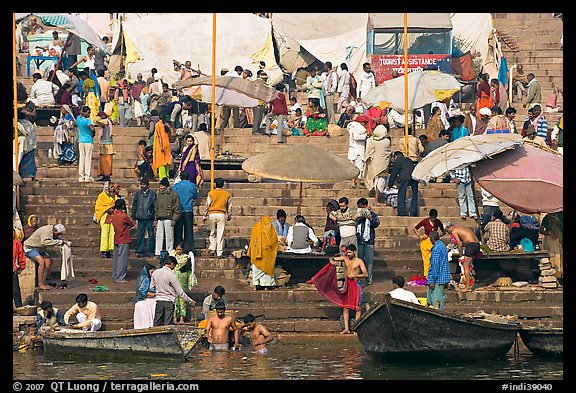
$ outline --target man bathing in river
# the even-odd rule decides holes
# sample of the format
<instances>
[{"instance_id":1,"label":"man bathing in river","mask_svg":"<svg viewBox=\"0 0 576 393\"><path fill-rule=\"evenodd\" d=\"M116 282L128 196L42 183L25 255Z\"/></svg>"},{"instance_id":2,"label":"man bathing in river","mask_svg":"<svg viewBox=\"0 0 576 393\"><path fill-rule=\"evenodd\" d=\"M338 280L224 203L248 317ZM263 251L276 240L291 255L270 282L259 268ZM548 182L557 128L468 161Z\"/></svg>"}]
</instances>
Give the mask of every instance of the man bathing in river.
<instances>
[{"instance_id":1,"label":"man bathing in river","mask_svg":"<svg viewBox=\"0 0 576 393\"><path fill-rule=\"evenodd\" d=\"M229 347L229 335L230 329L236 330L237 328L233 317L225 314L226 307L222 301L217 302L215 307L216 315L209 318L207 322L205 334L206 337L210 343L210 349L217 351L228 351ZM238 336L235 332L234 337L234 348L238 348Z\"/></svg>"},{"instance_id":2,"label":"man bathing in river","mask_svg":"<svg viewBox=\"0 0 576 393\"><path fill-rule=\"evenodd\" d=\"M474 257L480 250L480 242L474 233L470 228L462 226L456 226L454 223L450 222L446 224L445 228L448 233L453 235L456 241L460 258L463 258L463 263L465 282L464 292L472 291L470 272L470 265Z\"/></svg>"},{"instance_id":3,"label":"man bathing in river","mask_svg":"<svg viewBox=\"0 0 576 393\"><path fill-rule=\"evenodd\" d=\"M330 263L333 265L337 265L339 261L345 261L345 271L346 277L350 279L360 287L359 305L356 309L355 318L357 322L360 318L361 314L360 304L362 295L361 290L361 281L360 279L368 277L367 269L362 259L358 258L356 255L356 245L351 244L346 247L345 256L339 256L330 258ZM344 306L342 315L344 322L344 329L339 333L344 334L350 334L349 325L349 309Z\"/></svg>"},{"instance_id":4,"label":"man bathing in river","mask_svg":"<svg viewBox=\"0 0 576 393\"><path fill-rule=\"evenodd\" d=\"M269 352L266 345L274 339L274 337L268 330L265 326L257 322L252 314L247 314L243 319L244 324L239 326L234 334L236 344L238 341L238 339L242 331L245 330L250 332L251 343L253 351L259 354L265 355Z\"/></svg>"}]
</instances>

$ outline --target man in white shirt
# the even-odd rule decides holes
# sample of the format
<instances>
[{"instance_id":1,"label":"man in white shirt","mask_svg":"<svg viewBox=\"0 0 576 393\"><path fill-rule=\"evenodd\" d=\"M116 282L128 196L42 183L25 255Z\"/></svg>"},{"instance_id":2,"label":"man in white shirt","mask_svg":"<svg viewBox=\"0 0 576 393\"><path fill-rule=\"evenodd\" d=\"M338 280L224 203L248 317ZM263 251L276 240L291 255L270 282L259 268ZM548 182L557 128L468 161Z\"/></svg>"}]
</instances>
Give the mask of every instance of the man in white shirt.
<instances>
[{"instance_id":1,"label":"man in white shirt","mask_svg":"<svg viewBox=\"0 0 576 393\"><path fill-rule=\"evenodd\" d=\"M320 242L311 227L306 224L305 216L297 215L295 225L289 227L287 236L286 237L286 242L288 246L286 252L302 254L310 253L313 251L312 248L308 242L312 241L314 246L318 246Z\"/></svg>"},{"instance_id":2,"label":"man in white shirt","mask_svg":"<svg viewBox=\"0 0 576 393\"><path fill-rule=\"evenodd\" d=\"M342 114L343 104L345 101L349 104L350 96L350 82L351 78L346 63L342 63L340 66L340 72L338 72L338 79L337 92L339 93L339 97L337 109L337 113Z\"/></svg>"},{"instance_id":3,"label":"man in white shirt","mask_svg":"<svg viewBox=\"0 0 576 393\"><path fill-rule=\"evenodd\" d=\"M416 304L421 305L416 296L413 292L403 289L405 283L405 279L401 276L397 276L392 279L393 286L393 290L389 292L392 298L409 302Z\"/></svg>"},{"instance_id":4,"label":"man in white shirt","mask_svg":"<svg viewBox=\"0 0 576 393\"><path fill-rule=\"evenodd\" d=\"M363 64L363 71L360 75L358 79L358 97L359 101L362 101L362 97L366 95L365 94L376 86L375 76L371 70L371 65L367 62Z\"/></svg>"},{"instance_id":5,"label":"man in white shirt","mask_svg":"<svg viewBox=\"0 0 576 393\"><path fill-rule=\"evenodd\" d=\"M328 124L336 124L335 114L334 101L334 96L337 89L338 83L338 76L332 68L332 63L328 60L324 65L324 71L322 75L323 82L323 86L322 88L325 98L327 113L327 118Z\"/></svg>"},{"instance_id":6,"label":"man in white shirt","mask_svg":"<svg viewBox=\"0 0 576 393\"><path fill-rule=\"evenodd\" d=\"M33 79L34 83L31 88L31 92L28 100L32 102L36 105L54 105L55 103L54 96L59 90L58 86L51 82L43 79L40 73L37 72L33 74Z\"/></svg>"}]
</instances>

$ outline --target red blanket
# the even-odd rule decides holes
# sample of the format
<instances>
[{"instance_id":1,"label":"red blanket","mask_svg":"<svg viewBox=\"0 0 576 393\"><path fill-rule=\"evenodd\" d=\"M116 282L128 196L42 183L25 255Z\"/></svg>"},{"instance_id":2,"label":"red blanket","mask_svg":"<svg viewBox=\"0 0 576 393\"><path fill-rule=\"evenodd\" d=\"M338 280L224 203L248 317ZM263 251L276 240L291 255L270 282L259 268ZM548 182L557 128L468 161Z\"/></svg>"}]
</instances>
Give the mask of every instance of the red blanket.
<instances>
[{"instance_id":1,"label":"red blanket","mask_svg":"<svg viewBox=\"0 0 576 393\"><path fill-rule=\"evenodd\" d=\"M346 277L344 285L340 290L338 287L336 271L336 267L329 263L328 263L306 283L313 283L321 294L328 300L341 307L355 310L359 310L360 292L360 288L356 280L347 278Z\"/></svg>"}]
</instances>

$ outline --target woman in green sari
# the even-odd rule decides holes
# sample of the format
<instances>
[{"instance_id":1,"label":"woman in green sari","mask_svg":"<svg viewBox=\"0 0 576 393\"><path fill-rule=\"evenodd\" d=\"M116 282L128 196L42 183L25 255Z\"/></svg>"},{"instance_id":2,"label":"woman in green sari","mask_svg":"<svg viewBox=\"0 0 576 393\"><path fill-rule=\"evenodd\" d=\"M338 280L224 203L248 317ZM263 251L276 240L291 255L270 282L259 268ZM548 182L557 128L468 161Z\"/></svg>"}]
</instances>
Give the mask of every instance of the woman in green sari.
<instances>
[{"instance_id":1,"label":"woman in green sari","mask_svg":"<svg viewBox=\"0 0 576 393\"><path fill-rule=\"evenodd\" d=\"M327 133L327 120L325 112L320 105L319 99L315 98L312 98L307 101L309 102L308 106L309 108L306 114L307 120L303 131L306 136L325 136Z\"/></svg>"},{"instance_id":2,"label":"woman in green sari","mask_svg":"<svg viewBox=\"0 0 576 393\"><path fill-rule=\"evenodd\" d=\"M177 259L177 264L174 271L184 291L190 291L193 286L197 285L196 278L193 272L192 262L189 257L189 255L184 253L181 245L178 245L169 255L173 256ZM175 301L175 306L174 315L175 323L180 325L184 324L187 312L186 309L186 302L181 297L177 295ZM188 263L189 259L191 263Z\"/></svg>"}]
</instances>

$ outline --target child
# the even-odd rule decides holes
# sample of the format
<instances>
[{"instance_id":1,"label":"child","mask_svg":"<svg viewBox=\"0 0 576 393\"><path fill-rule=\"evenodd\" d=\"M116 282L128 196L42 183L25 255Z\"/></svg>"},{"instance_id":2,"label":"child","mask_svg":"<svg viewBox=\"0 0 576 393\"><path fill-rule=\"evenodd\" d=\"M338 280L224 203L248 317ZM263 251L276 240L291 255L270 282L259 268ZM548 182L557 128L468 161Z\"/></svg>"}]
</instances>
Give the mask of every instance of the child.
<instances>
[{"instance_id":1,"label":"child","mask_svg":"<svg viewBox=\"0 0 576 393\"><path fill-rule=\"evenodd\" d=\"M139 178L145 178L149 180L154 180L154 174L151 166L151 162L152 150L151 146L147 146L146 141L142 139L138 143L137 160L134 166L134 170L136 174Z\"/></svg>"},{"instance_id":2,"label":"child","mask_svg":"<svg viewBox=\"0 0 576 393\"><path fill-rule=\"evenodd\" d=\"M292 131L291 135L296 136L302 136L303 134L301 130L305 123L305 120L303 120L303 116L301 108L297 108L293 114L291 114L288 123L288 128Z\"/></svg>"}]
</instances>

